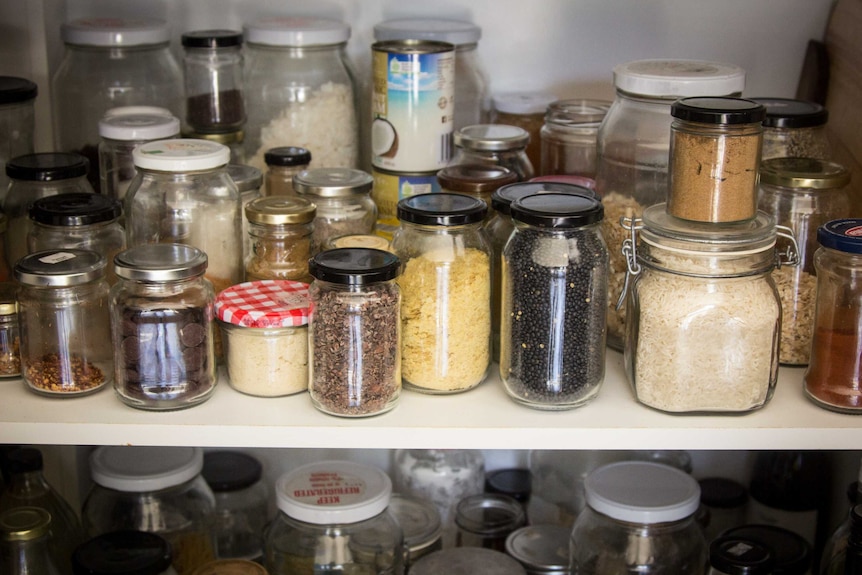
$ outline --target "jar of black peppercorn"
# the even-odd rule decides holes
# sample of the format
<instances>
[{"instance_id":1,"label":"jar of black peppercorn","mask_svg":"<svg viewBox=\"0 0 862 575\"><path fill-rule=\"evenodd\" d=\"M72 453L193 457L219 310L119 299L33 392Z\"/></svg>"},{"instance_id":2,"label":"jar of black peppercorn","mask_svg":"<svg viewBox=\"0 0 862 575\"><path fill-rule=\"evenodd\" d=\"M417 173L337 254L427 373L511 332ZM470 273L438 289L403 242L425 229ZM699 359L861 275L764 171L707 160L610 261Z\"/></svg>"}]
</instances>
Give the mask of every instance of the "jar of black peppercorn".
<instances>
[{"instance_id":1,"label":"jar of black peppercorn","mask_svg":"<svg viewBox=\"0 0 862 575\"><path fill-rule=\"evenodd\" d=\"M245 114L242 91L242 56L241 49L243 37L241 32L229 30L201 30L184 33L181 38L184 49L184 68L186 103L186 122L193 132L218 133L232 132L241 129L245 121Z\"/></svg>"}]
</instances>

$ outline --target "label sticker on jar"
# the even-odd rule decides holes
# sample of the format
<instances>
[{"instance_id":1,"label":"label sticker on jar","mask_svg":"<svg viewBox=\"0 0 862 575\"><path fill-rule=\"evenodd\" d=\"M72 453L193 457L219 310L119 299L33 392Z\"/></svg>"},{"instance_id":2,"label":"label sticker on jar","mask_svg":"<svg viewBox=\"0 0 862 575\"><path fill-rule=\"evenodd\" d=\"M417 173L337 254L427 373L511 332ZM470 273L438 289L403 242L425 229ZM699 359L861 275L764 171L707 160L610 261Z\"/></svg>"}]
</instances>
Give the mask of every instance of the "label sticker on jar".
<instances>
[{"instance_id":1,"label":"label sticker on jar","mask_svg":"<svg viewBox=\"0 0 862 575\"><path fill-rule=\"evenodd\" d=\"M353 475L340 473L336 471L317 471L298 478L288 486L288 492L291 497L303 503L321 506L340 505L347 505L360 502L364 499L366 484L360 477Z\"/></svg>"},{"instance_id":2,"label":"label sticker on jar","mask_svg":"<svg viewBox=\"0 0 862 575\"><path fill-rule=\"evenodd\" d=\"M60 263L71 260L76 258L76 255L68 252L55 252L40 258L39 257L39 261L46 264L55 264Z\"/></svg>"}]
</instances>

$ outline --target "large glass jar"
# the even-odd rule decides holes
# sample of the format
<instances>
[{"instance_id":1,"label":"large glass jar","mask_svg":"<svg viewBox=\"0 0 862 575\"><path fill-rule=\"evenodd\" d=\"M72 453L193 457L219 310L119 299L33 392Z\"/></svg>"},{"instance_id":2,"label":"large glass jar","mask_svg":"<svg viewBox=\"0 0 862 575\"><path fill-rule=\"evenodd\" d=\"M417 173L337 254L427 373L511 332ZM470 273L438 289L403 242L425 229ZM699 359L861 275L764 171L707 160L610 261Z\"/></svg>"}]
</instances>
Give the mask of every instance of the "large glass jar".
<instances>
[{"instance_id":1,"label":"large glass jar","mask_svg":"<svg viewBox=\"0 0 862 575\"><path fill-rule=\"evenodd\" d=\"M5 172L5 164L9 159L34 153L35 116L34 111L34 104L38 91L37 85L32 81L22 78L7 76L0 76L0 203L5 196L8 185L8 179Z\"/></svg>"},{"instance_id":2,"label":"large glass jar","mask_svg":"<svg viewBox=\"0 0 862 575\"><path fill-rule=\"evenodd\" d=\"M356 83L345 50L351 27L340 21L315 18L274 17L245 25L246 56L244 84L247 116L245 148L249 163L263 171L266 167L264 157L266 151L277 146L300 146L312 151L315 166L331 168L357 168L359 157L359 138Z\"/></svg>"},{"instance_id":3,"label":"large glass jar","mask_svg":"<svg viewBox=\"0 0 862 575\"><path fill-rule=\"evenodd\" d=\"M265 173L264 196L285 195L296 195L293 185L293 180L295 176L307 169L311 161L311 153L304 148L293 146L283 146L270 149L265 152L264 157L267 168Z\"/></svg>"},{"instance_id":4,"label":"large glass jar","mask_svg":"<svg viewBox=\"0 0 862 575\"><path fill-rule=\"evenodd\" d=\"M15 278L20 285L18 300L20 326L22 374L26 385L37 393L57 397L70 397L95 392L111 382L114 368L110 342L110 320L108 310L108 297L109 287L105 279L106 259L94 251L63 249L37 252L19 260L14 269Z\"/></svg>"},{"instance_id":5,"label":"large glass jar","mask_svg":"<svg viewBox=\"0 0 862 575\"><path fill-rule=\"evenodd\" d=\"M597 138L599 127L610 106L610 102L595 100L569 99L553 102L548 107L540 133L541 160L537 167L540 175L576 175L591 178L596 178L597 160Z\"/></svg>"},{"instance_id":6,"label":"large glass jar","mask_svg":"<svg viewBox=\"0 0 862 575\"><path fill-rule=\"evenodd\" d=\"M242 85L243 61L241 49L243 37L241 32L229 30L198 30L184 33L180 39L184 49L183 60L185 87L185 121L192 132L207 133L233 132L242 129L245 122L245 110Z\"/></svg>"},{"instance_id":7,"label":"large glass jar","mask_svg":"<svg viewBox=\"0 0 862 575\"><path fill-rule=\"evenodd\" d=\"M604 232L610 255L610 274L608 304L608 346L618 350L623 350L625 323L625 306L617 307L625 279L626 265L621 249L627 234L619 225L620 217L640 217L645 207L666 201L672 116L670 112L672 102L683 97L740 95L745 85L745 70L733 65L704 61L659 59L633 61L616 66L613 71L616 96L599 128L597 139L597 158L596 189L605 207Z\"/></svg>"},{"instance_id":8,"label":"large glass jar","mask_svg":"<svg viewBox=\"0 0 862 575\"><path fill-rule=\"evenodd\" d=\"M450 166L464 164L481 164L502 166L516 173L519 181L530 180L535 174L535 169L526 153L526 148L530 141L530 134L521 127L498 124L477 124L460 128L454 132L455 153L449 163Z\"/></svg>"},{"instance_id":9,"label":"large glass jar","mask_svg":"<svg viewBox=\"0 0 862 575\"><path fill-rule=\"evenodd\" d=\"M502 263L500 372L506 391L513 400L529 407L553 410L575 408L597 396L604 377L605 363L605 299L607 295L608 259L607 247L601 233L602 203L583 194L541 193L523 197L512 202L509 209L516 226L503 251Z\"/></svg>"},{"instance_id":10,"label":"large glass jar","mask_svg":"<svg viewBox=\"0 0 862 575\"><path fill-rule=\"evenodd\" d=\"M281 476L276 483L276 500L280 512L267 529L264 540L265 566L271 575L290 575L296 573L359 573L371 575L404 575L403 533L387 510L392 490L391 480L382 471L372 466L344 461L321 461L299 467Z\"/></svg>"},{"instance_id":11,"label":"large glass jar","mask_svg":"<svg viewBox=\"0 0 862 575\"><path fill-rule=\"evenodd\" d=\"M499 124L515 126L522 128L529 134L530 140L526 148L527 155L536 172L542 164L542 143L541 132L549 106L558 99L548 92L506 92L492 95L492 109L490 121L495 124Z\"/></svg>"},{"instance_id":12,"label":"large glass jar","mask_svg":"<svg viewBox=\"0 0 862 575\"><path fill-rule=\"evenodd\" d=\"M699 486L693 478L681 471L665 465L647 462L626 461L606 465L595 470L586 478L585 489L587 506L574 525L570 541L570 556L573 573L580 575L599 575L607 573L637 573L645 575L705 575L707 566L707 545L694 517L699 505Z\"/></svg>"},{"instance_id":13,"label":"large glass jar","mask_svg":"<svg viewBox=\"0 0 862 575\"><path fill-rule=\"evenodd\" d=\"M403 295L401 320L402 332L402 373L404 384L413 390L434 394L445 394L466 391L480 384L487 376L490 364L491 320L490 300L491 276L490 246L482 229L487 207L483 201L469 196L447 193L417 194L399 201L398 214L401 224L392 241L392 248L402 261L403 271L398 281Z\"/></svg>"},{"instance_id":14,"label":"large glass jar","mask_svg":"<svg viewBox=\"0 0 862 575\"><path fill-rule=\"evenodd\" d=\"M95 449L89 456L90 471L93 484L82 505L82 521L87 535L91 537L122 530L134 530L154 533L166 539L171 544L173 565L178 575L189 575L195 568L215 558L215 542L211 526L214 517L215 501L213 493L201 475L203 456L201 448L185 447L114 446L103 446Z\"/></svg>"},{"instance_id":15,"label":"large glass jar","mask_svg":"<svg viewBox=\"0 0 862 575\"><path fill-rule=\"evenodd\" d=\"M831 220L849 217L851 213L849 190L850 172L839 164L811 158L772 158L761 163L758 207L774 217L777 224L788 227L793 233L798 244L799 266L783 266L774 270L772 274L781 298L782 308L782 321L779 360L782 364L805 365L809 360L814 321L814 311L816 296L816 281L814 265L814 253L818 247L817 231L820 226ZM779 244L779 249L786 249L786 245Z\"/></svg>"},{"instance_id":16,"label":"large glass jar","mask_svg":"<svg viewBox=\"0 0 862 575\"><path fill-rule=\"evenodd\" d=\"M303 198L291 196L271 196L256 199L246 207L245 214L252 246L245 265L246 281L252 281L270 279L292 280L310 283L311 279L308 269L308 260L312 253L312 230L317 209L314 204Z\"/></svg>"},{"instance_id":17,"label":"large glass jar","mask_svg":"<svg viewBox=\"0 0 862 575\"><path fill-rule=\"evenodd\" d=\"M764 129L762 153L762 160L785 157L826 159L831 159L831 148L826 131L829 114L823 106L814 102L784 98L752 98L766 108L766 117L763 122Z\"/></svg>"}]
</instances>

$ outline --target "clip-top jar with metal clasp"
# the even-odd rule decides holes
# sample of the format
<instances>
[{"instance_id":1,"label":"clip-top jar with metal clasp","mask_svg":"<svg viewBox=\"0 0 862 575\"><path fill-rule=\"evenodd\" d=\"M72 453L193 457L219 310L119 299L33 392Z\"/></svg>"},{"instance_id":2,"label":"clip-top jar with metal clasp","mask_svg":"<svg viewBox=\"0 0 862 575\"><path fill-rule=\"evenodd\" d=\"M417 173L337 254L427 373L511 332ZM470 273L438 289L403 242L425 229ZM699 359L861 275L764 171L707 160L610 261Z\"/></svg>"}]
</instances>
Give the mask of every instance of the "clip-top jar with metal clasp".
<instances>
[{"instance_id":1,"label":"clip-top jar with metal clasp","mask_svg":"<svg viewBox=\"0 0 862 575\"><path fill-rule=\"evenodd\" d=\"M312 254L312 247L311 243L313 224L317 208L314 204L303 198L283 195L259 198L250 203L244 210L252 246L245 265L246 281L283 279L310 283L312 279L308 270L308 261Z\"/></svg>"},{"instance_id":2,"label":"clip-top jar with metal clasp","mask_svg":"<svg viewBox=\"0 0 862 575\"><path fill-rule=\"evenodd\" d=\"M454 136L455 153L448 165L471 164L486 164L502 166L516 173L519 181L530 180L535 174L535 169L526 152L530 139L529 133L521 127L500 124L479 124L467 126L455 131Z\"/></svg>"}]
</instances>

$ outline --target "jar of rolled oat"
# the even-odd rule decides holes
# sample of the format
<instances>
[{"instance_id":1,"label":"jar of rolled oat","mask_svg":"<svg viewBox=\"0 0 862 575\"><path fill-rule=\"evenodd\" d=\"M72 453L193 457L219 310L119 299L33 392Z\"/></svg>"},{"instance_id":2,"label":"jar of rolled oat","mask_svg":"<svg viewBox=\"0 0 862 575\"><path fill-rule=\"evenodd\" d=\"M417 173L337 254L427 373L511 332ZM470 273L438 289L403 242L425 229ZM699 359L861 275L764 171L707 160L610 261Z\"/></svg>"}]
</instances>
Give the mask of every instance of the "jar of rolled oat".
<instances>
[{"instance_id":1,"label":"jar of rolled oat","mask_svg":"<svg viewBox=\"0 0 862 575\"><path fill-rule=\"evenodd\" d=\"M309 283L312 279L308 271L308 260L311 255L312 226L316 212L316 206L303 198L282 195L259 198L246 205L245 214L252 246L245 265L246 281L267 280L292 280Z\"/></svg>"}]
</instances>

